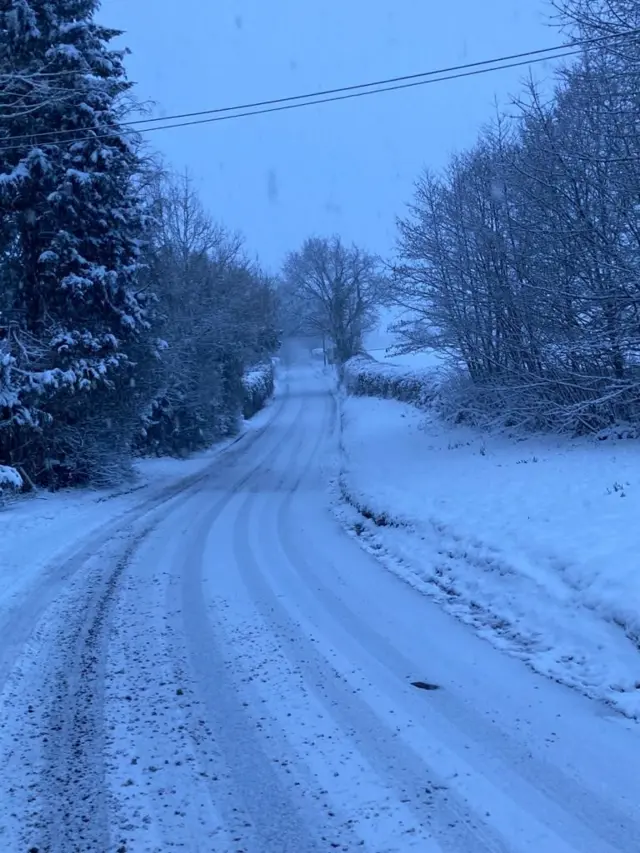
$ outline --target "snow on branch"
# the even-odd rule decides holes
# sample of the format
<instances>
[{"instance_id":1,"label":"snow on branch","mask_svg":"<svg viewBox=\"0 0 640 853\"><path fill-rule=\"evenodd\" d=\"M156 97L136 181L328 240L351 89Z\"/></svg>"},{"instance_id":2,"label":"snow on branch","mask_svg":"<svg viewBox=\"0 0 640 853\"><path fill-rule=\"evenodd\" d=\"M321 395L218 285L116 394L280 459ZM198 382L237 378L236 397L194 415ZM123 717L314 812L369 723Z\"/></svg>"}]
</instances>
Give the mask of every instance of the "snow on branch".
<instances>
[{"instance_id":1,"label":"snow on branch","mask_svg":"<svg viewBox=\"0 0 640 853\"><path fill-rule=\"evenodd\" d=\"M264 407L267 400L272 396L274 391L275 377L274 365L272 361L268 361L253 367L244 374L243 381L244 396L243 405L243 415L245 419L249 419Z\"/></svg>"}]
</instances>

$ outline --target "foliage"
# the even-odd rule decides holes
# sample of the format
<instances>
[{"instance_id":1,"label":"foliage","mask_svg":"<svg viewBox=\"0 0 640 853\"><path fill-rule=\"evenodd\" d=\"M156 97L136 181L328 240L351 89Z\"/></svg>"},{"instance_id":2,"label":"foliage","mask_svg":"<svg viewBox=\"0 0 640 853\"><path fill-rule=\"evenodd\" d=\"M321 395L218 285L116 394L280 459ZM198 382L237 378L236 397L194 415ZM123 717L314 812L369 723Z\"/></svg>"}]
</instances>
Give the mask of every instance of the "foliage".
<instances>
[{"instance_id":1,"label":"foliage","mask_svg":"<svg viewBox=\"0 0 640 853\"><path fill-rule=\"evenodd\" d=\"M136 282L140 266L140 241L145 227L144 212L134 188L141 161L134 141L122 128L129 84L124 73L123 54L108 46L117 33L98 25L93 18L97 3L86 0L7 0L0 14L0 334L3 363L0 421L0 459L25 470L32 481L54 486L84 482L117 467L128 445L126 419L132 426L135 393L131 381L135 367L127 347L145 335L150 323L145 299L138 294ZM113 430L113 416L123 416L117 430Z\"/></svg>"},{"instance_id":2,"label":"foliage","mask_svg":"<svg viewBox=\"0 0 640 853\"><path fill-rule=\"evenodd\" d=\"M155 212L155 230L147 252L147 286L156 293L161 336L155 373L155 391L144 415L135 445L139 453L182 455L204 447L236 430L245 404L244 371L271 354L278 346L276 303L273 285L260 269L247 261L243 254L241 240L213 222L201 205L189 175L176 178L159 178L152 190L152 207Z\"/></svg>"},{"instance_id":3,"label":"foliage","mask_svg":"<svg viewBox=\"0 0 640 853\"><path fill-rule=\"evenodd\" d=\"M275 376L274 363L270 360L257 365L246 372L243 378L243 389L244 393L243 404L243 417L248 420L264 407L265 403L274 394Z\"/></svg>"},{"instance_id":4,"label":"foliage","mask_svg":"<svg viewBox=\"0 0 640 853\"><path fill-rule=\"evenodd\" d=\"M345 364L344 375L345 390L354 395L393 399L411 404L421 408L426 408L434 403L439 391L439 383L434 371L417 371L379 362L367 356L361 355L351 359Z\"/></svg>"},{"instance_id":5,"label":"foliage","mask_svg":"<svg viewBox=\"0 0 640 853\"><path fill-rule=\"evenodd\" d=\"M183 454L234 430L245 404L244 371L269 356L279 346L273 282L244 256L240 240L215 224L204 211L188 178L168 178L123 122L135 107L124 67L125 52L110 47L118 33L95 22L98 0L8 0L0 5L0 462L4 483L56 488L84 483L105 484L129 475L132 451Z\"/></svg>"}]
</instances>

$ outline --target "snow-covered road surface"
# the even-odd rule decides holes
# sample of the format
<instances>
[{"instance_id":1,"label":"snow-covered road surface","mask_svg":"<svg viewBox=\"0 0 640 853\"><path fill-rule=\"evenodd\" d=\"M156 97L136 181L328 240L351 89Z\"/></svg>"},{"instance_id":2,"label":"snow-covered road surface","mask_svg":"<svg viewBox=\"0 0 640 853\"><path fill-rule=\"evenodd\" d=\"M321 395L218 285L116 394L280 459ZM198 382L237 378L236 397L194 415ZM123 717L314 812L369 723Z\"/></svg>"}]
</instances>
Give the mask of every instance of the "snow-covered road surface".
<instances>
[{"instance_id":1,"label":"snow-covered road surface","mask_svg":"<svg viewBox=\"0 0 640 853\"><path fill-rule=\"evenodd\" d=\"M636 853L640 848L640 728L608 709L530 671L523 663L500 652L385 569L342 530L327 508L326 484L337 443L335 402L327 378L303 363L285 370L270 421L228 450L210 470L154 500L145 499L122 520L92 534L79 550L47 573L45 590L22 601L19 616L3 614L0 665L0 849L20 853L145 853L181 850L199 853L323 853L331 851L498 853ZM433 691L413 687L415 680L438 686Z\"/></svg>"}]
</instances>

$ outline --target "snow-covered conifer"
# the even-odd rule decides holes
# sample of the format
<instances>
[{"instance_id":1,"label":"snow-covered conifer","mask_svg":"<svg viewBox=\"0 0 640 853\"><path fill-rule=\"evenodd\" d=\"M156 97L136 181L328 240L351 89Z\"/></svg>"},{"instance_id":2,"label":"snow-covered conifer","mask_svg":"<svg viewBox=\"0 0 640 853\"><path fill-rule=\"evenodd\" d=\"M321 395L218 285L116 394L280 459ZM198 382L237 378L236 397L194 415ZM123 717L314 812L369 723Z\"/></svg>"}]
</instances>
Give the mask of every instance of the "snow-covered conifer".
<instances>
[{"instance_id":1,"label":"snow-covered conifer","mask_svg":"<svg viewBox=\"0 0 640 853\"><path fill-rule=\"evenodd\" d=\"M60 446L31 456L36 477L40 467L51 468L52 454L60 466L77 452L62 435L67 427L78 429L90 417L92 430L102 430L102 399L129 386L127 347L146 327L145 309L135 284L140 265L140 242L144 222L135 182L141 165L135 141L122 125L130 86L123 65L124 52L110 46L118 33L95 22L98 0L4 0L0 14L0 283L1 326L7 339L11 325L16 343L11 349L20 381L19 395L33 411L32 426L57 434ZM38 359L29 359L29 349L20 347L21 334L39 342ZM0 433L0 463L8 450L23 444ZM112 414L114 400L104 401Z\"/></svg>"}]
</instances>

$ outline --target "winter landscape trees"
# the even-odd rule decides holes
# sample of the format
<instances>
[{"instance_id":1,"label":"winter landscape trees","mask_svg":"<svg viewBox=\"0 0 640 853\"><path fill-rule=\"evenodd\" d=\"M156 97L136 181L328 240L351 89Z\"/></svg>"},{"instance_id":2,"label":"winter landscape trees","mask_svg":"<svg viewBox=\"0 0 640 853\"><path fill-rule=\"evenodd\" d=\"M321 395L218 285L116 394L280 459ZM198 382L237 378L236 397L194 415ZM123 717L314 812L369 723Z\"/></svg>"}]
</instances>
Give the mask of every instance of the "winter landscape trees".
<instances>
[{"instance_id":1,"label":"winter landscape trees","mask_svg":"<svg viewBox=\"0 0 640 853\"><path fill-rule=\"evenodd\" d=\"M397 329L406 352L435 348L446 356L457 374L462 408L478 420L495 418L531 427L592 431L640 419L640 146L636 127L640 114L640 11L633 0L557 0L565 33L586 42L578 59L559 72L551 98L531 82L517 105L517 117L499 117L482 132L474 148L456 155L441 174L426 171L418 180L412 206L399 223L399 248L391 283L378 256L337 237L312 237L287 257L277 283L248 258L241 239L217 223L202 206L190 177L166 174L127 122L135 103L122 52L112 46L118 33L95 22L98 0L7 0L0 6L0 470L6 482L53 486L114 480L127 470L132 452L185 454L235 429L244 402L243 373L276 351L280 329L326 338L339 364L360 352L378 307L392 297L404 312Z\"/></svg>"},{"instance_id":2,"label":"winter landscape trees","mask_svg":"<svg viewBox=\"0 0 640 853\"><path fill-rule=\"evenodd\" d=\"M201 208L189 182L163 181L149 172L148 158L137 135L122 124L131 108L130 86L124 68L124 52L110 46L117 32L95 23L98 0L5 0L0 11L0 458L5 482L16 483L16 469L25 483L55 486L112 480L128 467L132 445L144 450L180 452L202 446L220 434L233 430L242 405L241 378L244 369L273 351L277 341L274 294L269 279L243 258L239 241L215 226Z\"/></svg>"},{"instance_id":3,"label":"winter landscape trees","mask_svg":"<svg viewBox=\"0 0 640 853\"><path fill-rule=\"evenodd\" d=\"M432 347L444 352L472 383L467 400L480 418L500 415L510 422L536 427L590 431L640 419L640 290L638 285L640 160L638 141L640 52L637 36L628 35L638 24L638 4L619 0L572 0L561 7L571 35L590 40L577 62L559 73L553 99L544 98L532 83L520 103L517 120L498 119L483 133L474 149L456 156L442 175L424 174L418 182L410 212L400 221L399 254L394 283L396 302L408 311L398 326L406 352Z\"/></svg>"},{"instance_id":4,"label":"winter landscape trees","mask_svg":"<svg viewBox=\"0 0 640 853\"><path fill-rule=\"evenodd\" d=\"M317 335L331 340L336 360L340 365L361 351L363 336L377 321L377 309L385 299L386 281L379 258L355 246L346 246L338 236L331 238L309 238L299 251L290 253L284 264L282 288L288 314L288 325L291 331Z\"/></svg>"},{"instance_id":5,"label":"winter landscape trees","mask_svg":"<svg viewBox=\"0 0 640 853\"><path fill-rule=\"evenodd\" d=\"M157 298L156 310L162 348L153 371L153 393L143 418L143 427L136 440L137 447L159 453L182 453L206 446L219 436L232 432L243 401L243 371L268 357L277 349L278 337L275 289L270 279L244 256L241 239L215 223L202 207L188 174L178 177L158 178L151 190L154 229L146 249L147 266L144 276L147 285Z\"/></svg>"},{"instance_id":6,"label":"winter landscape trees","mask_svg":"<svg viewBox=\"0 0 640 853\"><path fill-rule=\"evenodd\" d=\"M3 405L1 442L3 459L26 472L29 479L50 483L86 482L102 467L107 448L117 457L127 432L111 429L116 394L118 411L132 415L132 363L127 346L148 332L149 318L146 301L136 288L145 215L133 187L140 161L135 141L120 131L128 88L121 52L109 48L115 33L92 22L95 2L16 2L5 4L1 19L0 196L3 366L8 405Z\"/></svg>"}]
</instances>

